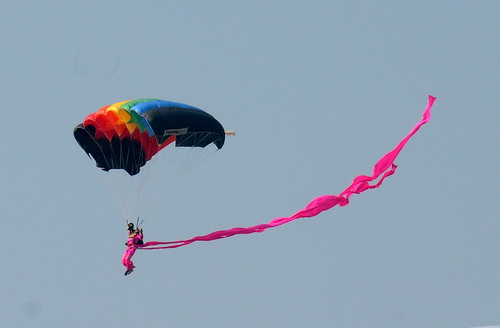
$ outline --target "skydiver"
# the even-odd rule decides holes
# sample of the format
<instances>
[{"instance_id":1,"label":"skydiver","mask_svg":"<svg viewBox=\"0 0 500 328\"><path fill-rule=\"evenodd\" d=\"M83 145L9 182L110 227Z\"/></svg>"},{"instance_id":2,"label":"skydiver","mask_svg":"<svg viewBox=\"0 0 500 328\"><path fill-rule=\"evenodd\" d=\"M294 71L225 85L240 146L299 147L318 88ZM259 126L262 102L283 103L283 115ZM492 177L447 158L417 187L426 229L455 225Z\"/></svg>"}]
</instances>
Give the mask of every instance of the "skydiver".
<instances>
[{"instance_id":1,"label":"skydiver","mask_svg":"<svg viewBox=\"0 0 500 328\"><path fill-rule=\"evenodd\" d=\"M137 245L143 245L143 231L140 227L135 228L133 223L128 223L127 227L128 233L128 239L125 244L127 248L123 255L122 259L122 263L126 268L125 275L132 273L135 267L131 259L137 249Z\"/></svg>"}]
</instances>

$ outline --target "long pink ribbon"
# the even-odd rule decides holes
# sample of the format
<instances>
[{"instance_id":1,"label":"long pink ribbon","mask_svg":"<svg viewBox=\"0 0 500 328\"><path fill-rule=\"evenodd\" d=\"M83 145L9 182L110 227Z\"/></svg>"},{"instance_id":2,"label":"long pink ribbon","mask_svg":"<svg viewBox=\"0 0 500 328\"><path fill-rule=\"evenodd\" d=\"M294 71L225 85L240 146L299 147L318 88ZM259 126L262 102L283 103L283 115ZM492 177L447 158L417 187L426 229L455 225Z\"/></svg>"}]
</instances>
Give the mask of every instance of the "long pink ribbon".
<instances>
[{"instance_id":1,"label":"long pink ribbon","mask_svg":"<svg viewBox=\"0 0 500 328\"><path fill-rule=\"evenodd\" d=\"M146 250L176 248L190 244L196 241L211 241L230 237L235 235L262 232L269 228L276 227L300 218L313 217L337 205L345 206L349 203L349 199L352 194L359 194L369 189L378 188L387 177L395 173L397 167L394 162L399 153L405 146L411 137L418 131L420 127L428 122L431 118L431 109L436 98L430 95L428 97L428 105L424 112L421 120L401 142L391 151L383 156L375 165L371 176L361 175L354 178L353 182L343 192L338 195L326 195L320 196L314 199L303 209L289 217L284 217L276 218L267 223L245 228L238 227L225 230L216 231L206 235L200 236L196 236L190 239L175 241L162 242L158 241L151 241L137 247ZM382 176L378 182L374 184L369 184Z\"/></svg>"}]
</instances>

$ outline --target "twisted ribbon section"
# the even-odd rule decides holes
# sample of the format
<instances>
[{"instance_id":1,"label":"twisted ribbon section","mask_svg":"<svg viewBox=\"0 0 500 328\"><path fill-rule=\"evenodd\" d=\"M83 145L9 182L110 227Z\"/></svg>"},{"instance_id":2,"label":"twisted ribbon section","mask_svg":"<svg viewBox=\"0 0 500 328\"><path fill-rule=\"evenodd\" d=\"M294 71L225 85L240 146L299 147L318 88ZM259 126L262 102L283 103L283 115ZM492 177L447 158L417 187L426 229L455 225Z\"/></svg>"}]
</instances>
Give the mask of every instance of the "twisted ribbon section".
<instances>
[{"instance_id":1,"label":"twisted ribbon section","mask_svg":"<svg viewBox=\"0 0 500 328\"><path fill-rule=\"evenodd\" d=\"M420 128L423 125L430 121L431 117L431 109L436 98L429 94L427 107L420 122L416 124L409 134L392 150L379 159L375 165L371 176L362 175L355 177L352 183L343 192L338 195L326 195L320 196L314 199L303 209L288 217L282 217L276 218L267 223L244 228L239 227L218 231L184 240L162 242L160 241L151 241L137 247L146 250L176 248L188 245L197 241L211 241L231 237L236 235L262 232L268 229L282 225L300 218L314 217L324 211L328 210L337 205L342 206L348 205L350 196L354 194L360 194L369 189L379 188L385 179L395 173L397 167L394 162L400 152L405 146L409 140ZM376 183L372 184L376 179L380 179Z\"/></svg>"}]
</instances>

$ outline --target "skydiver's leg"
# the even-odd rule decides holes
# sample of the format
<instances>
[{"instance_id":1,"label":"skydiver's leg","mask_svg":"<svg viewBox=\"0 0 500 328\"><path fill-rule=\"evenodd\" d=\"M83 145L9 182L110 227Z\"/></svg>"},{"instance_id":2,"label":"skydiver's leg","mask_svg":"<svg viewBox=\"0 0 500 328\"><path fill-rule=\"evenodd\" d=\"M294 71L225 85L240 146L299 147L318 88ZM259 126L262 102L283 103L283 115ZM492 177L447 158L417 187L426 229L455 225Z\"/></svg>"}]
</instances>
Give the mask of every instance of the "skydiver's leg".
<instances>
[{"instance_id":1,"label":"skydiver's leg","mask_svg":"<svg viewBox=\"0 0 500 328\"><path fill-rule=\"evenodd\" d=\"M130 258L129 249L127 248L124 253L122 257L122 264L126 267L128 267L128 265L127 265L130 260Z\"/></svg>"},{"instance_id":2,"label":"skydiver's leg","mask_svg":"<svg viewBox=\"0 0 500 328\"><path fill-rule=\"evenodd\" d=\"M135 268L135 267L131 259L135 252L135 248L131 247L129 247L125 252L122 259L122 264L126 267L127 271L132 269Z\"/></svg>"}]
</instances>

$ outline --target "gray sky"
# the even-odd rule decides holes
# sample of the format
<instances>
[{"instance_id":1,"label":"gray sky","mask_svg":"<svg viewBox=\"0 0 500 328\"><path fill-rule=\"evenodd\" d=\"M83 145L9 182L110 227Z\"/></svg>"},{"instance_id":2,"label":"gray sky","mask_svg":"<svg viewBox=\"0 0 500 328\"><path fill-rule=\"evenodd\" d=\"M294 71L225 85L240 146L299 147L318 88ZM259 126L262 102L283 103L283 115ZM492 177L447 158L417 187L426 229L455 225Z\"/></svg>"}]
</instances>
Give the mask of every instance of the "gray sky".
<instances>
[{"instance_id":1,"label":"gray sky","mask_svg":"<svg viewBox=\"0 0 500 328\"><path fill-rule=\"evenodd\" d=\"M499 1L98 1L12 1L2 5L0 29L0 89L3 96L0 187L4 235L1 277L0 320L7 327L301 327L438 327L442 328L500 325L499 131L500 41ZM165 182L157 191L166 195L150 209L144 226L147 239L174 240L225 228L254 225L296 212L316 196L341 193L356 175L369 174L375 162L405 136L420 119L430 93L437 97L431 122L424 126L398 157L399 171L379 189L351 198L351 204L262 233L184 247L176 250L140 252L134 258L138 269L126 278L120 261L124 246L124 221L103 176L74 141L71 130L91 112L120 100L150 97L182 102L205 109L238 134L223 148L179 180Z\"/></svg>"}]
</instances>

